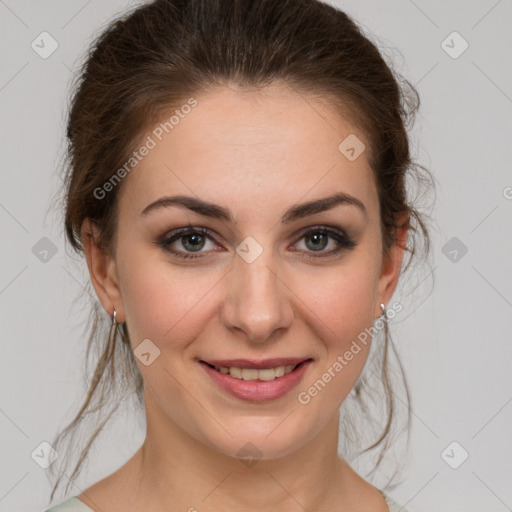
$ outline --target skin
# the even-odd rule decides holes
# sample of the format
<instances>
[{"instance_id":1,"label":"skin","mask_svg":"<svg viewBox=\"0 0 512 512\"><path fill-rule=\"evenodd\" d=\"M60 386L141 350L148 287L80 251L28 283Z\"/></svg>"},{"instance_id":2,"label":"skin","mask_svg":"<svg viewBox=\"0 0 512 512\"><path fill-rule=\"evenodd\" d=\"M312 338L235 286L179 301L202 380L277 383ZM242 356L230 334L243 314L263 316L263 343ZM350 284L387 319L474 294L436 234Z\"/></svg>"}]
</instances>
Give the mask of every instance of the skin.
<instances>
[{"instance_id":1,"label":"skin","mask_svg":"<svg viewBox=\"0 0 512 512\"><path fill-rule=\"evenodd\" d=\"M146 441L132 458L116 472L84 491L79 498L95 511L110 512L144 510L160 511L279 510L388 511L380 492L357 475L337 453L340 406L356 382L367 359L369 344L306 405L299 404L297 394L308 389L350 346L360 332L370 327L381 312L379 305L389 303L398 280L403 251L397 244L384 259L377 190L366 152L351 162L337 149L341 141L353 133L369 147L365 134L318 99L297 93L283 85L272 85L256 93L223 86L197 96L198 104L138 165L123 181L119 192L117 240L111 253L101 251L87 234L95 231L88 219L82 224L87 260L93 286L106 311L128 325L133 349L147 338L159 348L160 354L148 367L136 360L143 377L147 427ZM197 360L243 357L259 359L287 356L314 359L299 385L280 399L257 403L233 397L219 389ZM183 260L155 243L166 234L189 225L208 228L215 239L205 238L198 260ZM179 194L195 197L230 208L235 222L210 218L178 206L157 208L147 215L140 213L158 198ZM338 191L359 199L366 211L346 203L286 224L281 222L282 213L294 205L329 196ZM341 229L357 244L337 254L317 257L339 246L332 237L318 252L302 232L314 225ZM248 264L235 250L250 235L264 250L254 262ZM236 454L248 441L257 447L262 457L250 468ZM175 250L197 254L180 238L171 244ZM397 238L404 242L406 231L397 229Z\"/></svg>"}]
</instances>

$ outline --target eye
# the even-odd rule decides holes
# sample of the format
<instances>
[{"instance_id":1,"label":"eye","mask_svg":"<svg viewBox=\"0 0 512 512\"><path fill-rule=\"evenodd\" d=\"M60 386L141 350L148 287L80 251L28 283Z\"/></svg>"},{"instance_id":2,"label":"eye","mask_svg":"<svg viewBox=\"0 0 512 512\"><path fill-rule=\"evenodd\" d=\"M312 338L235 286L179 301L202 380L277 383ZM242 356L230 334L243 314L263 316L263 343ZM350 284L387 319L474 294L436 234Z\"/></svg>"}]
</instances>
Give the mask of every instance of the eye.
<instances>
[{"instance_id":1,"label":"eye","mask_svg":"<svg viewBox=\"0 0 512 512\"><path fill-rule=\"evenodd\" d=\"M211 232L207 228L189 226L166 234L156 242L165 250L178 258L191 259L197 259L205 257L208 252L217 250L219 246ZM305 232L301 236L293 249L303 252L306 258L316 258L333 256L345 249L351 249L356 245L344 231L322 226L310 228Z\"/></svg>"},{"instance_id":2,"label":"eye","mask_svg":"<svg viewBox=\"0 0 512 512\"><path fill-rule=\"evenodd\" d=\"M345 249L351 249L356 245L348 235L341 230L324 227L313 227L303 233L297 245L302 245L299 250L306 252L306 257L310 257L314 258L331 256L339 253ZM328 250L324 249L331 248Z\"/></svg>"},{"instance_id":3,"label":"eye","mask_svg":"<svg viewBox=\"0 0 512 512\"><path fill-rule=\"evenodd\" d=\"M199 258L204 256L198 254L197 256L193 253L201 253L216 249L218 245L214 243L214 238L206 228L197 228L187 227L167 234L156 243L161 246L167 251L178 257L185 258ZM207 244L211 244L210 248ZM205 251L202 250L206 247Z\"/></svg>"}]
</instances>

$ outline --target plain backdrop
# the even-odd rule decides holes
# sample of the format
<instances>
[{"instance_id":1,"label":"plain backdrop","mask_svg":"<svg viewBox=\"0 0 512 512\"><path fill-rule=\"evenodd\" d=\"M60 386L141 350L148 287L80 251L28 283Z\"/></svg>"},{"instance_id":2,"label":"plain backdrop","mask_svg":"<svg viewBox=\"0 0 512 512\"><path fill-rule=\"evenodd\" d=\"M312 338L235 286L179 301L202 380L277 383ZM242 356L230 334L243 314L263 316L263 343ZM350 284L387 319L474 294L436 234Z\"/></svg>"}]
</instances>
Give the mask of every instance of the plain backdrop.
<instances>
[{"instance_id":1,"label":"plain backdrop","mask_svg":"<svg viewBox=\"0 0 512 512\"><path fill-rule=\"evenodd\" d=\"M510 254L512 250L512 60L511 0L447 1L435 0L345 0L336 3L372 34L396 68L417 87L423 104L412 134L414 157L432 171L438 183L431 261L414 276L418 284L406 313L393 327L394 338L408 374L413 398L413 418L409 459L402 483L389 493L411 512L497 512L512 510L512 448L511 437L512 403L512 279ZM69 420L83 394L82 372L84 339L80 323L86 319L87 308L72 304L87 280L83 264L67 255L59 216L48 214L53 196L62 183L59 175L70 81L89 42L114 15L135 4L125 0L50 0L46 1L4 0L0 2L0 125L1 163L0 214L1 236L0 295L1 318L0 391L0 512L42 512L48 505L50 486L44 470L30 455ZM133 454L144 438L143 424L121 420L111 427L93 452L86 472L74 488L71 496L118 468ZM46 31L59 47L45 59L31 46ZM61 494L53 503L65 500Z\"/></svg>"}]
</instances>

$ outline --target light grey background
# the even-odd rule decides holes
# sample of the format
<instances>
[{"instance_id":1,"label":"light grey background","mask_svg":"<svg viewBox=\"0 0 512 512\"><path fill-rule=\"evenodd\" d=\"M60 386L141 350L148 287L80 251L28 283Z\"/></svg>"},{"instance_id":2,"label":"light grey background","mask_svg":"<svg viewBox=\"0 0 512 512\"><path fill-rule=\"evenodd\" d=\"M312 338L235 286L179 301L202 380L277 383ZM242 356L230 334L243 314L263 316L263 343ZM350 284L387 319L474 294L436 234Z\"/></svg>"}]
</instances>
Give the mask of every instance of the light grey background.
<instances>
[{"instance_id":1,"label":"light grey background","mask_svg":"<svg viewBox=\"0 0 512 512\"><path fill-rule=\"evenodd\" d=\"M512 144L511 1L347 0L336 2L376 37L395 66L418 88L423 105L413 132L415 157L435 174L438 184L431 266L419 270L413 304L402 321L393 326L394 337L410 379L413 402L413 423L409 461L403 482L389 494L412 512L501 511L512 510L512 445L510 436L512 413L512 342L512 276L510 266L512 247ZM0 69L1 143L0 206L1 237L0 296L2 334L0 362L0 511L41 511L46 508L50 487L44 471L31 459L31 453L69 420L82 396L82 351L85 343L80 324L87 316L79 304L71 305L87 279L83 263L66 255L60 219L47 210L61 182L58 173L64 142L64 124L69 82L89 42L113 15L134 4L125 0L49 1L0 0L1 65ZM115 470L136 451L145 436L140 424L117 421L93 452L87 469L72 495ZM58 42L57 51L44 60L30 47L33 40L45 30ZM470 46L457 58L450 57L441 44L455 30ZM45 236L57 247L57 253L43 263L31 250ZM468 248L464 256L458 247L457 262L451 245L444 249L453 236ZM445 42L456 52L463 42L452 36ZM470 456L458 469L452 469L461 456L463 448Z\"/></svg>"}]
</instances>

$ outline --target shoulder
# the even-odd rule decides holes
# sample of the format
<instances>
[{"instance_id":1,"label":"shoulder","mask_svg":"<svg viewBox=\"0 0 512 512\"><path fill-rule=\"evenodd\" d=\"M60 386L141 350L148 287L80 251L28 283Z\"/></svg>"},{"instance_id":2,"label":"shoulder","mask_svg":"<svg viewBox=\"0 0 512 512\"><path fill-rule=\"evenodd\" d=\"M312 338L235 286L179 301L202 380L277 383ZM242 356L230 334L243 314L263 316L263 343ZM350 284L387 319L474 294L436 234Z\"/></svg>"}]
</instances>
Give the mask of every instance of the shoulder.
<instances>
[{"instance_id":1,"label":"shoulder","mask_svg":"<svg viewBox=\"0 0 512 512\"><path fill-rule=\"evenodd\" d=\"M75 496L45 511L46 512L92 512L92 509L86 505Z\"/></svg>"},{"instance_id":2,"label":"shoulder","mask_svg":"<svg viewBox=\"0 0 512 512\"><path fill-rule=\"evenodd\" d=\"M76 497L73 497L45 511L46 512L92 512L92 509L86 505ZM389 512L408 512L404 508L399 505L383 492L381 492L389 508Z\"/></svg>"},{"instance_id":3,"label":"shoulder","mask_svg":"<svg viewBox=\"0 0 512 512\"><path fill-rule=\"evenodd\" d=\"M407 510L395 502L388 496L382 491L381 492L389 508L389 512L407 512Z\"/></svg>"}]
</instances>

